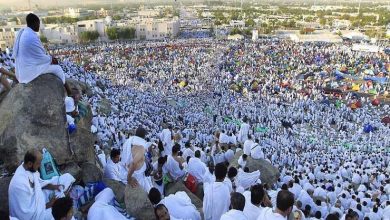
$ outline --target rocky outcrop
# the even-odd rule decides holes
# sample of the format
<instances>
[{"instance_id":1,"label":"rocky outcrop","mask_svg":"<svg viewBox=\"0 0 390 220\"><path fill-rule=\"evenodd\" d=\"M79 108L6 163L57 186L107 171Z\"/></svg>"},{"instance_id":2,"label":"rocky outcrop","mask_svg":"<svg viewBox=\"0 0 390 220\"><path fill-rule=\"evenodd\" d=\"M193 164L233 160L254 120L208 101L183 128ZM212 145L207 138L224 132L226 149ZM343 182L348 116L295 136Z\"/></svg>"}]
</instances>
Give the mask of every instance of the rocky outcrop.
<instances>
[{"instance_id":1,"label":"rocky outcrop","mask_svg":"<svg viewBox=\"0 0 390 220\"><path fill-rule=\"evenodd\" d=\"M11 177L4 177L0 178L0 212L4 212L7 213L9 212L8 201L8 187L11 180Z\"/></svg>"},{"instance_id":2,"label":"rocky outcrop","mask_svg":"<svg viewBox=\"0 0 390 220\"><path fill-rule=\"evenodd\" d=\"M68 139L65 127L65 110L64 103L65 93L64 88L60 80L56 76L49 74L41 76L27 84L18 84L9 92L0 105L0 160L3 161L6 168L9 172L14 172L23 159L25 153L28 149L35 148L41 149L44 147L48 149L59 164L72 160L72 156L68 144Z\"/></svg>"},{"instance_id":3,"label":"rocky outcrop","mask_svg":"<svg viewBox=\"0 0 390 220\"><path fill-rule=\"evenodd\" d=\"M279 170L270 163L264 159L256 160L249 157L246 164L246 167L248 167L250 172L257 171L255 170L260 170L261 175L260 176L262 183L272 184L276 183L278 179L280 176ZM238 151L235 155L233 160L230 166L238 167L238 161L239 157L243 154L243 151Z\"/></svg>"},{"instance_id":4,"label":"rocky outcrop","mask_svg":"<svg viewBox=\"0 0 390 220\"><path fill-rule=\"evenodd\" d=\"M116 200L120 203L123 203L125 199L125 190L126 186L124 183L117 181L109 179L103 179L104 184L108 187L112 189L115 195Z\"/></svg>"},{"instance_id":5,"label":"rocky outcrop","mask_svg":"<svg viewBox=\"0 0 390 220\"><path fill-rule=\"evenodd\" d=\"M77 89L80 93L85 94L89 97L90 97L94 94L93 93L91 89L86 83L82 82L72 79L66 79L66 81L69 85L71 89Z\"/></svg>"},{"instance_id":6,"label":"rocky outcrop","mask_svg":"<svg viewBox=\"0 0 390 220\"><path fill-rule=\"evenodd\" d=\"M137 219L155 219L154 213L153 210L153 206L149 199L148 198L148 194L141 188L139 186L134 188L128 185L127 185L125 189L125 198L126 210L128 214Z\"/></svg>"},{"instance_id":7,"label":"rocky outcrop","mask_svg":"<svg viewBox=\"0 0 390 220\"><path fill-rule=\"evenodd\" d=\"M267 161L263 159L257 160L251 159L253 158L248 158L247 165L246 165L249 169L250 172L252 172L256 170L260 170L261 175L260 176L262 183L272 184L276 183L278 179L280 176L280 174L277 168Z\"/></svg>"},{"instance_id":8,"label":"rocky outcrop","mask_svg":"<svg viewBox=\"0 0 390 220\"><path fill-rule=\"evenodd\" d=\"M81 174L81 179L85 184L95 182L101 181L103 176L102 172L95 164L90 162L87 162L80 165L82 171Z\"/></svg>"},{"instance_id":9,"label":"rocky outcrop","mask_svg":"<svg viewBox=\"0 0 390 220\"><path fill-rule=\"evenodd\" d=\"M188 189L182 182L178 181L179 182L171 183L165 186L165 192L166 196L170 195L171 194L175 194L176 192L183 191L188 195L191 200L192 204L195 205L198 210L202 208L203 207L203 203L201 199L199 198Z\"/></svg>"},{"instance_id":10,"label":"rocky outcrop","mask_svg":"<svg viewBox=\"0 0 390 220\"><path fill-rule=\"evenodd\" d=\"M61 173L68 173L72 175L76 180L76 182L79 182L81 180L82 172L81 168L79 167L77 163L73 162L68 162L62 166Z\"/></svg>"},{"instance_id":11,"label":"rocky outcrop","mask_svg":"<svg viewBox=\"0 0 390 220\"><path fill-rule=\"evenodd\" d=\"M0 161L4 162L5 167L10 173L14 172L22 160L26 151L32 148L47 148L60 166L74 160L78 164L95 161L94 152L92 147L95 139L90 130L92 116L90 106L86 106L87 114L79 121L77 131L69 136L67 132L64 102L65 94L64 87L59 79L55 76L51 74L46 74L39 77L27 84L17 84L7 95L0 104ZM80 82L69 80L72 88L82 92L88 91L88 86Z\"/></svg>"}]
</instances>

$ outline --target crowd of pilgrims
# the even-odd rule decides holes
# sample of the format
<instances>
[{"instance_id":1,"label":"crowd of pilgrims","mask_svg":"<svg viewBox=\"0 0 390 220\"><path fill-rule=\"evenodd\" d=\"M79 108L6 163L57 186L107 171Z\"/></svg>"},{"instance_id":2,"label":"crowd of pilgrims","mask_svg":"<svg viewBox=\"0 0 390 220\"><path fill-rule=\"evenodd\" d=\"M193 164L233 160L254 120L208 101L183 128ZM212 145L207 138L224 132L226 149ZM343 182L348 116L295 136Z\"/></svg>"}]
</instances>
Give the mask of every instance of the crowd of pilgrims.
<instances>
[{"instance_id":1,"label":"crowd of pilgrims","mask_svg":"<svg viewBox=\"0 0 390 220\"><path fill-rule=\"evenodd\" d=\"M321 91L336 70L344 66L355 69L357 77L364 77L365 69L369 69L375 74L388 74L389 55L351 51L351 45L322 43L304 44L272 39L255 42L241 41L237 42L205 39L201 40L180 40L161 42L102 43L69 46L53 49L49 52L58 57L66 76L86 83L92 88L93 96L81 98L90 103L93 111L92 130L98 137L97 150L111 150L110 155L101 157L106 177L127 183L127 169L123 167L132 155L131 145L143 145L147 153L145 161L154 156L152 176L137 171L145 171L146 161L133 175L136 181L149 195L151 202L158 192L164 194L165 175L169 181L179 181L191 174L204 188L203 209L204 219L284 219L289 216L293 219L390 219L390 127L380 121L389 111L389 106L384 103L378 106L371 105L371 98L359 97L347 92L341 97L326 97ZM249 170L244 166L248 157L267 160L280 170L280 179L273 185L261 185L259 171ZM198 211L185 213L179 211L180 205L166 205L171 219L196 219L201 217ZM244 153L238 160L238 167L228 169L220 164L231 164L235 153L240 151ZM386 85L374 84L377 93L384 93L390 89ZM362 104L361 108L353 109L347 104L358 98ZM101 104L104 99L111 104L111 111L103 111ZM312 74L311 80L305 80L298 76L308 73ZM289 205L292 196L293 207L288 214L284 207ZM251 194L263 197L259 201L251 198ZM368 124L373 127L366 133L363 127ZM336 106L333 99L338 99L342 104ZM241 206L241 193L246 198Z\"/></svg>"}]
</instances>

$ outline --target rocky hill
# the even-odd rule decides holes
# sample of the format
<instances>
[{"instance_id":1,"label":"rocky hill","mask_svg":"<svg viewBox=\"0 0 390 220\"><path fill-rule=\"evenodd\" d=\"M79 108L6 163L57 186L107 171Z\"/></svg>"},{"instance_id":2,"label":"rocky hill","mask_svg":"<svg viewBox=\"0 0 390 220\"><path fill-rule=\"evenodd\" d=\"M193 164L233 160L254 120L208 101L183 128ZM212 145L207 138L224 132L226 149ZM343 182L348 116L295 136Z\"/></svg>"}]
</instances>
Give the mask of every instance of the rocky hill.
<instances>
[{"instance_id":1,"label":"rocky hill","mask_svg":"<svg viewBox=\"0 0 390 220\"><path fill-rule=\"evenodd\" d=\"M47 74L37 78L29 84L18 84L7 94L2 96L0 100L0 161L3 165L9 174L13 173L23 160L25 152L29 149L34 148L40 149L45 148L49 150L63 172L69 172L79 180L92 181L101 178L101 172L95 164L95 158L93 146L95 138L90 131L92 114L89 106L86 115L77 124L77 131L69 136L66 128L65 105L64 106L65 92L63 85L54 75ZM85 84L73 80L69 80L72 88L82 93L89 89ZM0 179L0 192L8 192L8 185L11 177L5 177ZM4 209L8 209L8 198L2 196L0 203L0 210Z\"/></svg>"}]
</instances>

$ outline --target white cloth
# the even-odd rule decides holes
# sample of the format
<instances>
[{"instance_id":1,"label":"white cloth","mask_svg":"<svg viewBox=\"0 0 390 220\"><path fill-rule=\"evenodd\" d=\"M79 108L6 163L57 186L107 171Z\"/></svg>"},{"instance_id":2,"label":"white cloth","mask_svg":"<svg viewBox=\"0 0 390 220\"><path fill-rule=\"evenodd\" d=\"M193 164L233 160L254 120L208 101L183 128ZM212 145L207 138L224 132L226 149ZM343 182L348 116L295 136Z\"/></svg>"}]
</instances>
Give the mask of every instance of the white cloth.
<instances>
[{"instance_id":1,"label":"white cloth","mask_svg":"<svg viewBox=\"0 0 390 220\"><path fill-rule=\"evenodd\" d=\"M126 172L123 168L119 163L115 163L109 158L106 165L104 169L104 177L108 179L112 179L113 180L122 182L126 184L127 184L127 177Z\"/></svg>"},{"instance_id":2,"label":"white cloth","mask_svg":"<svg viewBox=\"0 0 390 220\"><path fill-rule=\"evenodd\" d=\"M145 150L146 148L147 150L147 143L144 139L137 136L132 136L124 143L121 155L122 160L121 161L123 167L126 171L127 174L128 170L128 166L132 163L133 159L132 153L131 148L132 150L132 145L136 145L143 146ZM146 163L144 162L142 166L142 167L137 170L135 170L132 176L136 179L141 188L145 190L144 191L148 193L153 186L153 184L150 177L146 177L145 174L146 167Z\"/></svg>"},{"instance_id":3,"label":"white cloth","mask_svg":"<svg viewBox=\"0 0 390 220\"><path fill-rule=\"evenodd\" d=\"M188 173L189 173L196 178L198 182L203 182L203 176L204 176L207 169L207 166L198 158L191 158L189 161L187 169L188 169Z\"/></svg>"},{"instance_id":4,"label":"white cloth","mask_svg":"<svg viewBox=\"0 0 390 220\"><path fill-rule=\"evenodd\" d=\"M216 182L212 183L204 183L204 194L203 205L204 219L207 220L220 220L221 216L229 210L230 202L230 192L228 187L225 183L221 182Z\"/></svg>"},{"instance_id":5,"label":"white cloth","mask_svg":"<svg viewBox=\"0 0 390 220\"><path fill-rule=\"evenodd\" d=\"M46 209L46 201L44 192L43 192L41 183L38 172L33 173L25 170L22 163L17 169L14 175L11 180L8 193L9 197L9 202L10 216L20 219L43 220L51 220L52 218L51 209Z\"/></svg>"},{"instance_id":6,"label":"white cloth","mask_svg":"<svg viewBox=\"0 0 390 220\"><path fill-rule=\"evenodd\" d=\"M265 208L264 208L257 219L258 220L287 220L287 218L282 216L282 215L273 212L272 208L267 208L269 207Z\"/></svg>"},{"instance_id":7,"label":"white cloth","mask_svg":"<svg viewBox=\"0 0 390 220\"><path fill-rule=\"evenodd\" d=\"M170 215L177 219L194 220L200 220L201 218L200 214L197 210L195 206L191 203L191 200L185 192L181 191L178 192L170 195L166 197L160 201L160 204L164 204L167 208L169 212Z\"/></svg>"},{"instance_id":8,"label":"white cloth","mask_svg":"<svg viewBox=\"0 0 390 220\"><path fill-rule=\"evenodd\" d=\"M246 123L242 123L240 128L238 138L239 136L239 141L242 143L244 143L248 138L249 133L250 125Z\"/></svg>"},{"instance_id":9,"label":"white cloth","mask_svg":"<svg viewBox=\"0 0 390 220\"><path fill-rule=\"evenodd\" d=\"M260 177L260 172L259 170L249 173L244 172L242 169L239 169L238 173L235 179L236 181L237 187L241 186L242 187L245 189L247 189L251 187L252 185L256 184Z\"/></svg>"},{"instance_id":10,"label":"white cloth","mask_svg":"<svg viewBox=\"0 0 390 220\"><path fill-rule=\"evenodd\" d=\"M51 65L52 60L51 56L47 55L37 34L30 28L26 27L19 31L15 40L13 54L16 64L16 76L20 84L21 83L28 83L30 82L42 74L51 73L59 77L63 84L65 83L65 75L63 71L59 65Z\"/></svg>"},{"instance_id":11,"label":"white cloth","mask_svg":"<svg viewBox=\"0 0 390 220\"><path fill-rule=\"evenodd\" d=\"M249 139L245 141L243 145L243 150L245 155L246 154L248 156L250 156L251 152L251 149L254 144L256 144L251 140Z\"/></svg>"},{"instance_id":12,"label":"white cloth","mask_svg":"<svg viewBox=\"0 0 390 220\"><path fill-rule=\"evenodd\" d=\"M258 144L254 145L253 145L251 149L250 156L254 159L264 159L264 154L261 148Z\"/></svg>"},{"instance_id":13,"label":"white cloth","mask_svg":"<svg viewBox=\"0 0 390 220\"><path fill-rule=\"evenodd\" d=\"M121 162L123 166L127 170L132 160L132 153L131 149L132 145L137 145L144 146L145 150L147 147L147 143L144 139L137 136L133 136L128 139L127 139L123 145L121 153Z\"/></svg>"},{"instance_id":14,"label":"white cloth","mask_svg":"<svg viewBox=\"0 0 390 220\"><path fill-rule=\"evenodd\" d=\"M248 220L256 220L259 215L261 212L263 208L261 207L255 206L251 201L251 192L247 191L246 190L243 194L245 198L245 205L243 213L247 216Z\"/></svg>"},{"instance_id":15,"label":"white cloth","mask_svg":"<svg viewBox=\"0 0 390 220\"><path fill-rule=\"evenodd\" d=\"M95 201L89 210L88 213L87 219L90 220L128 220L125 216L120 213L115 207L111 205L113 201L114 197L114 194L111 188L106 188L98 194L95 198Z\"/></svg>"},{"instance_id":16,"label":"white cloth","mask_svg":"<svg viewBox=\"0 0 390 220\"><path fill-rule=\"evenodd\" d=\"M228 213L223 214L220 220L248 220L247 215L246 217L244 213L243 212L243 211L233 209L227 212Z\"/></svg>"},{"instance_id":17,"label":"white cloth","mask_svg":"<svg viewBox=\"0 0 390 220\"><path fill-rule=\"evenodd\" d=\"M168 129L163 129L161 135L161 140L163 143L165 155L172 155L172 149L173 145L172 138L172 132Z\"/></svg>"},{"instance_id":18,"label":"white cloth","mask_svg":"<svg viewBox=\"0 0 390 220\"><path fill-rule=\"evenodd\" d=\"M64 193L71 185L76 180L70 174L66 174L55 177L49 180L42 180L39 176L39 172L32 173L25 170L22 163L17 169L9 185L9 201L10 215L19 219L46 220L46 219L51 220L52 218L51 209L46 209L46 205L52 193L58 198L64 197ZM44 190L41 188L49 184L61 185L65 186L60 191Z\"/></svg>"},{"instance_id":19,"label":"white cloth","mask_svg":"<svg viewBox=\"0 0 390 220\"><path fill-rule=\"evenodd\" d=\"M169 173L175 181L184 176L185 174L184 170L180 169L179 163L170 155L168 155L167 161L165 165L164 166L167 172L169 172Z\"/></svg>"}]
</instances>

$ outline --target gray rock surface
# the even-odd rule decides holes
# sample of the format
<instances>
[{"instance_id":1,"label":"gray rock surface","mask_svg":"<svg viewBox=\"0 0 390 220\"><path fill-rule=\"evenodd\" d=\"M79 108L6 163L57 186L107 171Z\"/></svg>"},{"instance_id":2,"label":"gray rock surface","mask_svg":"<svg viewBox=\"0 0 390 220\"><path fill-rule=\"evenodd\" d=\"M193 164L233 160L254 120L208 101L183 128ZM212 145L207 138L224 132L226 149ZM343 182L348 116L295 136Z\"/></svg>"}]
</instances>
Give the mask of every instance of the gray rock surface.
<instances>
[{"instance_id":1,"label":"gray rock surface","mask_svg":"<svg viewBox=\"0 0 390 220\"><path fill-rule=\"evenodd\" d=\"M175 193L179 191L185 191L190 198L193 205L194 204L198 210L202 208L203 207L203 203L201 199L199 198L188 189L183 183L179 181L179 182L167 184L165 190L165 195L175 194Z\"/></svg>"},{"instance_id":2,"label":"gray rock surface","mask_svg":"<svg viewBox=\"0 0 390 220\"><path fill-rule=\"evenodd\" d=\"M6 212L7 213L9 212L8 201L8 187L12 177L3 177L1 178L0 179L0 211Z\"/></svg>"},{"instance_id":3,"label":"gray rock surface","mask_svg":"<svg viewBox=\"0 0 390 220\"><path fill-rule=\"evenodd\" d=\"M82 170L81 169L78 165L77 163L73 162L69 162L65 164L64 163L62 170L61 168L61 173L63 174L68 173L72 175L76 180L76 182L80 181L81 179Z\"/></svg>"},{"instance_id":4,"label":"gray rock surface","mask_svg":"<svg viewBox=\"0 0 390 220\"><path fill-rule=\"evenodd\" d=\"M133 217L144 220L155 219L153 206L148 198L147 194L143 189L139 187L133 188L131 186L127 185L125 189L125 201L127 213L128 213Z\"/></svg>"},{"instance_id":5,"label":"gray rock surface","mask_svg":"<svg viewBox=\"0 0 390 220\"><path fill-rule=\"evenodd\" d=\"M256 170L260 170L261 176L260 174L260 178L263 184L264 183L273 184L277 182L277 181L280 176L279 170L270 163L267 161L262 159L260 160L255 160L249 157L248 158L246 166L249 168L250 173ZM230 166L238 167L238 161L239 157L243 154L243 151L238 151L235 155L233 160Z\"/></svg>"},{"instance_id":6,"label":"gray rock surface","mask_svg":"<svg viewBox=\"0 0 390 220\"><path fill-rule=\"evenodd\" d=\"M79 90L80 93L85 94L89 97L90 97L94 94L93 93L91 89L85 82L81 82L73 79L67 78L66 81L69 85L71 89L75 89Z\"/></svg>"},{"instance_id":7,"label":"gray rock surface","mask_svg":"<svg viewBox=\"0 0 390 220\"><path fill-rule=\"evenodd\" d=\"M104 184L108 187L112 189L115 195L115 197L119 203L123 203L125 200L125 191L126 185L121 182L109 179L103 179Z\"/></svg>"},{"instance_id":8,"label":"gray rock surface","mask_svg":"<svg viewBox=\"0 0 390 220\"><path fill-rule=\"evenodd\" d=\"M81 174L81 179L85 184L93 182L101 181L102 179L102 172L95 164L90 162L87 162L82 164L81 163L80 167L82 171Z\"/></svg>"},{"instance_id":9,"label":"gray rock surface","mask_svg":"<svg viewBox=\"0 0 390 220\"><path fill-rule=\"evenodd\" d=\"M63 164L72 159L68 144L67 133L65 127L65 109L64 105L65 91L61 82L55 75L47 74L39 77L28 84L17 84L7 95L3 100L0 105L0 160L4 162L5 168L10 172L14 172L23 159L25 153L28 149L35 148L41 149L44 147L48 149L56 160L58 164Z\"/></svg>"}]
</instances>

